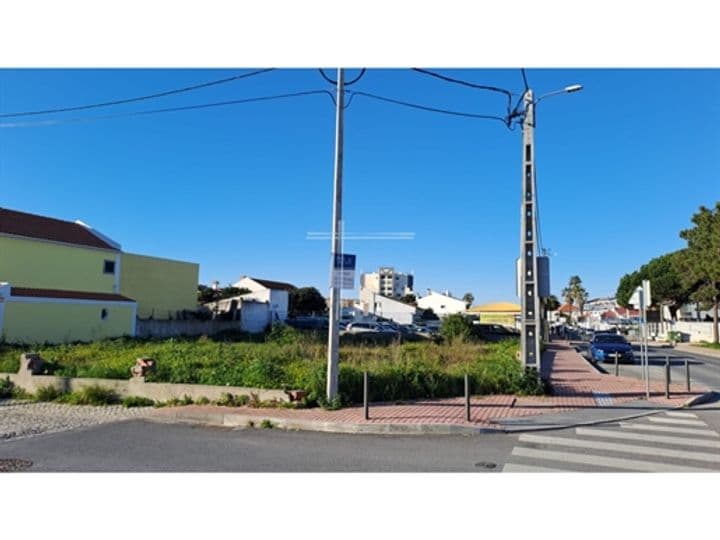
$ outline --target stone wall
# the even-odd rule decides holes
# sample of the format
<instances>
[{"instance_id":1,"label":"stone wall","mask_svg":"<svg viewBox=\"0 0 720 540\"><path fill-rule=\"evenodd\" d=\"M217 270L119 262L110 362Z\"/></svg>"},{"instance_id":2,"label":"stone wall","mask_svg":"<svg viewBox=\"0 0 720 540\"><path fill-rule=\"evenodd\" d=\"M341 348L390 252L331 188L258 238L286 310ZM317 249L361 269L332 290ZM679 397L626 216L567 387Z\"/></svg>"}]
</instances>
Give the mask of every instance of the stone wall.
<instances>
[{"instance_id":1,"label":"stone wall","mask_svg":"<svg viewBox=\"0 0 720 540\"><path fill-rule=\"evenodd\" d=\"M87 387L95 385L114 390L120 397L135 396L143 397L159 401L165 401L175 398L180 399L187 395L194 400L204 396L213 401L221 398L223 394L243 395L257 394L261 400L270 400L289 401L288 396L281 390L250 388L243 387L162 383L148 383L141 377L134 377L128 380L91 378L76 378L47 375L33 375L27 370L16 373L0 373L0 379L9 378L15 385L33 393L40 387L53 386L64 392L74 391Z\"/></svg>"},{"instance_id":2,"label":"stone wall","mask_svg":"<svg viewBox=\"0 0 720 540\"><path fill-rule=\"evenodd\" d=\"M187 335L188 336L213 335L225 330L241 330L241 321L209 320L204 321L200 320L138 320L136 326L136 337L146 338L150 337L165 338Z\"/></svg>"}]
</instances>

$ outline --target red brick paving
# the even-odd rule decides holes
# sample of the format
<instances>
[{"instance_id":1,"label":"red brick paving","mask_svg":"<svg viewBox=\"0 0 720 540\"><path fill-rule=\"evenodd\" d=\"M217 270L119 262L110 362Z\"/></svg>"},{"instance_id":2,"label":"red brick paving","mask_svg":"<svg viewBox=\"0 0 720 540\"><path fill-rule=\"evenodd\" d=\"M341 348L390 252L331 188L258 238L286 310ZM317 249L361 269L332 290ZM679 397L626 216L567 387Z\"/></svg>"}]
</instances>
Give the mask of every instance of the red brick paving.
<instances>
[{"instance_id":1,"label":"red brick paving","mask_svg":"<svg viewBox=\"0 0 720 540\"><path fill-rule=\"evenodd\" d=\"M464 398L423 400L404 404L370 404L370 420L364 420L362 407L356 406L334 411L327 411L320 408L308 409L256 409L245 407L188 406L183 408L187 412L197 411L214 412L220 414L239 414L256 417L355 424L445 424L472 425L476 427L498 427L490 421L495 419L556 413L582 408L600 408L592 392L608 394L614 404L645 399L645 384L642 380L599 373L578 353L565 342L555 342L548 345L543 358L545 375L549 375L553 395L520 397L509 395L495 395L471 397L471 424L465 420ZM664 399L664 381L652 381L651 386L651 401L659 406L678 406L692 396L702 394L706 389L697 387L693 393L687 394L683 385L671 385L671 399ZM156 412L160 416L173 414L172 410L160 409Z\"/></svg>"}]
</instances>

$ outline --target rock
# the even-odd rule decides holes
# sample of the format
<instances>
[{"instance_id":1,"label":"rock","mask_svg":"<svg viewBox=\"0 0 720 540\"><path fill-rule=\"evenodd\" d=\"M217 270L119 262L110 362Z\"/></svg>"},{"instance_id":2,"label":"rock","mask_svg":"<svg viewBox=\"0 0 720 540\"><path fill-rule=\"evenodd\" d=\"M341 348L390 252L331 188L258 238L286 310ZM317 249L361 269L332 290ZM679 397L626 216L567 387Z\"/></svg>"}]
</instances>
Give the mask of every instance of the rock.
<instances>
[{"instance_id":1,"label":"rock","mask_svg":"<svg viewBox=\"0 0 720 540\"><path fill-rule=\"evenodd\" d=\"M36 353L23 353L20 358L20 367L18 373L29 373L33 375L41 374L44 366L44 362L40 355Z\"/></svg>"}]
</instances>

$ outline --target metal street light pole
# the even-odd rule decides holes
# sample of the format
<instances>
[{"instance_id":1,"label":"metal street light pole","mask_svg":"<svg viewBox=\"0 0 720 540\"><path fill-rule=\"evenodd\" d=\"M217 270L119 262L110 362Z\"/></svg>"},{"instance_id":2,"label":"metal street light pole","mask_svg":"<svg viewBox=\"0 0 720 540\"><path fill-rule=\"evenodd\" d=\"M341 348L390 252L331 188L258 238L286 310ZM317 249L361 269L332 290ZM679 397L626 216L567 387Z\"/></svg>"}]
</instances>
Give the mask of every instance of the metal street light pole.
<instances>
[{"instance_id":1,"label":"metal street light pole","mask_svg":"<svg viewBox=\"0 0 720 540\"><path fill-rule=\"evenodd\" d=\"M330 289L327 370L327 381L326 390L328 402L337 396L338 390L339 342L339 330L338 326L340 306L341 283L335 277L335 256L341 254L342 190L343 155L344 107L344 69L338 67L337 74L336 119L336 143L334 169L334 183L333 216L331 246Z\"/></svg>"},{"instance_id":2,"label":"metal street light pole","mask_svg":"<svg viewBox=\"0 0 720 540\"><path fill-rule=\"evenodd\" d=\"M539 292L537 228L537 201L535 179L535 150L534 145L535 107L542 99L555 95L575 92L582 89L582 85L573 85L544 95L534 101L532 89L527 89L523 96L524 109L522 151L522 165L521 230L520 246L519 291L521 302L521 359L523 366L541 370L541 343L542 327Z\"/></svg>"}]
</instances>

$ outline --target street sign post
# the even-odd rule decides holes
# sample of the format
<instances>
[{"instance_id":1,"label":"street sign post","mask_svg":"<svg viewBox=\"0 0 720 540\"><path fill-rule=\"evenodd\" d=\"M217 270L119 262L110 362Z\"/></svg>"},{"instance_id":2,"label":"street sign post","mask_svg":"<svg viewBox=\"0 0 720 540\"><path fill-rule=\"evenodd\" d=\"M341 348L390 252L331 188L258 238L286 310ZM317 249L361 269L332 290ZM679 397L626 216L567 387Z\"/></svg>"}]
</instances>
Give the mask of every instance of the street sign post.
<instances>
[{"instance_id":1,"label":"street sign post","mask_svg":"<svg viewBox=\"0 0 720 540\"><path fill-rule=\"evenodd\" d=\"M640 311L640 351L642 372L646 385L646 397L650 398L650 381L648 349L647 307L651 304L651 289L649 280L643 280L641 285L636 288L628 303Z\"/></svg>"},{"instance_id":2,"label":"street sign post","mask_svg":"<svg viewBox=\"0 0 720 540\"><path fill-rule=\"evenodd\" d=\"M352 254L339 253L335 253L334 256L332 278L332 282L331 287L335 287L341 289L354 289L354 282L356 263L356 255Z\"/></svg>"}]
</instances>

